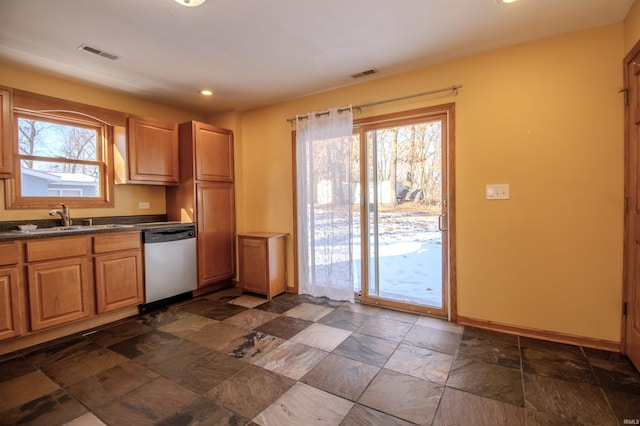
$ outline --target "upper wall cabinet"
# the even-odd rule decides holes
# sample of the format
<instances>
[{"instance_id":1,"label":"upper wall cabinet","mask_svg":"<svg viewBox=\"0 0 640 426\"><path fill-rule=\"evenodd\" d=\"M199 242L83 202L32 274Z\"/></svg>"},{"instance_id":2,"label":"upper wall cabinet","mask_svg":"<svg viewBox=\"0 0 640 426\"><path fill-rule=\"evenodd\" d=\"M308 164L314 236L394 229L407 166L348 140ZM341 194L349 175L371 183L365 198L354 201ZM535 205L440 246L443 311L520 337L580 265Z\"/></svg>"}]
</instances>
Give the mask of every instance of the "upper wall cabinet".
<instances>
[{"instance_id":1,"label":"upper wall cabinet","mask_svg":"<svg viewBox=\"0 0 640 426\"><path fill-rule=\"evenodd\" d=\"M13 149L13 134L12 130L13 126L12 121L12 102L11 91L4 89L0 89L0 178L12 177L13 168L13 161L12 157Z\"/></svg>"},{"instance_id":2,"label":"upper wall cabinet","mask_svg":"<svg viewBox=\"0 0 640 426\"><path fill-rule=\"evenodd\" d=\"M185 140L193 140L195 143L195 179L201 181L233 182L234 174L233 166L234 162L233 157L233 132L216 126L200 122L181 123L180 127L181 137Z\"/></svg>"},{"instance_id":3,"label":"upper wall cabinet","mask_svg":"<svg viewBox=\"0 0 640 426\"><path fill-rule=\"evenodd\" d=\"M124 178L118 176L117 183L132 183L154 185L177 185L179 181L178 134L178 125L145 118L129 117L127 121L126 157L123 161L127 172ZM118 151L123 154L122 146L118 146ZM117 145L120 138L116 135Z\"/></svg>"}]
</instances>

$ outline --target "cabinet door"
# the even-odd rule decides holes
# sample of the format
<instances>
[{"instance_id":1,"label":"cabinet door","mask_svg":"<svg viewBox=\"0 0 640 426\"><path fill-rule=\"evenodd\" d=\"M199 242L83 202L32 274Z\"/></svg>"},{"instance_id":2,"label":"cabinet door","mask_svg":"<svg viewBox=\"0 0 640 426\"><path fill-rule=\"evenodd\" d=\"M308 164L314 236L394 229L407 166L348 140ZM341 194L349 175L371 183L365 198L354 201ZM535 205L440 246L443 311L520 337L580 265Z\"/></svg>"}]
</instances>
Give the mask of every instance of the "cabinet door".
<instances>
[{"instance_id":1,"label":"cabinet door","mask_svg":"<svg viewBox=\"0 0 640 426\"><path fill-rule=\"evenodd\" d=\"M13 160L12 156L14 140L13 141L12 122L12 111L11 92L0 88L0 177L11 177L13 169Z\"/></svg>"},{"instance_id":2,"label":"cabinet door","mask_svg":"<svg viewBox=\"0 0 640 426\"><path fill-rule=\"evenodd\" d=\"M238 241L239 245L239 277L242 289L246 291L263 294L267 294L269 277L268 276L269 266L267 262L267 240L255 238L239 237Z\"/></svg>"},{"instance_id":3,"label":"cabinet door","mask_svg":"<svg viewBox=\"0 0 640 426\"><path fill-rule=\"evenodd\" d=\"M178 128L176 124L141 118L129 117L128 122L128 161L129 181L133 183L160 184L178 184L179 180L178 151Z\"/></svg>"},{"instance_id":4,"label":"cabinet door","mask_svg":"<svg viewBox=\"0 0 640 426\"><path fill-rule=\"evenodd\" d=\"M200 286L230 278L235 275L235 245L234 196L233 183L216 183L204 182L196 184L197 200L197 206L198 282Z\"/></svg>"},{"instance_id":5,"label":"cabinet door","mask_svg":"<svg viewBox=\"0 0 640 426\"><path fill-rule=\"evenodd\" d=\"M71 321L91 316L94 312L93 305L93 295L89 273L88 259L84 257L55 261L50 261L28 265L27 269L28 275L28 291L30 306L31 329L35 331L62 324Z\"/></svg>"},{"instance_id":6,"label":"cabinet door","mask_svg":"<svg viewBox=\"0 0 640 426\"><path fill-rule=\"evenodd\" d=\"M144 301L143 289L141 250L124 252L95 256L95 265L97 312L99 313L106 312L127 306L140 304Z\"/></svg>"},{"instance_id":7,"label":"cabinet door","mask_svg":"<svg viewBox=\"0 0 640 426\"><path fill-rule=\"evenodd\" d=\"M17 267L0 269L0 340L6 339L21 335L20 304L18 280Z\"/></svg>"},{"instance_id":8,"label":"cabinet door","mask_svg":"<svg viewBox=\"0 0 640 426\"><path fill-rule=\"evenodd\" d=\"M224 129L202 123L196 123L194 127L196 180L232 182L234 174L233 165L233 133L229 130Z\"/></svg>"}]
</instances>

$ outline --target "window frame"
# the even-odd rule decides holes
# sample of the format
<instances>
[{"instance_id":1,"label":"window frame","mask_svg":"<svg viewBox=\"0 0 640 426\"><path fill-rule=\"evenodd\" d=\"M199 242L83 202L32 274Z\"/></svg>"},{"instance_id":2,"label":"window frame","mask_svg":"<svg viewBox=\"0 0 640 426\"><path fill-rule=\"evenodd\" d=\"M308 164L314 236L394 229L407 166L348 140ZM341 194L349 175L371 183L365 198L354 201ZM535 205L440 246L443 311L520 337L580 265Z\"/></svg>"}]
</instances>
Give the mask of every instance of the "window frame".
<instances>
[{"instance_id":1,"label":"window frame","mask_svg":"<svg viewBox=\"0 0 640 426\"><path fill-rule=\"evenodd\" d=\"M15 130L13 134L13 147L14 177L5 181L5 208L10 209L32 209L49 208L63 202L69 207L78 208L106 208L113 207L114 179L114 131L113 126L95 117L80 111L63 110L51 112L45 111L37 111L14 107L13 125ZM20 154L19 147L18 120L21 118L33 118L52 123L93 128L97 130L97 137L101 140L96 140L96 161L65 159L61 162L68 163L85 164L97 166L100 174L100 197L43 196L39 197L29 196L22 196L21 187L21 160L51 161L53 157L34 156Z\"/></svg>"}]
</instances>

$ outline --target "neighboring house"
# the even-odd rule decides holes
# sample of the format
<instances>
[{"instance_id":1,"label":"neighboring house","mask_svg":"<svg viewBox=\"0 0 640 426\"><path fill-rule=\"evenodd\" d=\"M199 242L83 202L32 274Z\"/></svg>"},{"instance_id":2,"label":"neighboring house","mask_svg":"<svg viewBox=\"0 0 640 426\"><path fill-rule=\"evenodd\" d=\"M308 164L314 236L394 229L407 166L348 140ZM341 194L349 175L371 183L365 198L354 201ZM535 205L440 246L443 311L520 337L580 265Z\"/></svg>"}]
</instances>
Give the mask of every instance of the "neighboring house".
<instances>
[{"instance_id":1,"label":"neighboring house","mask_svg":"<svg viewBox=\"0 0 640 426\"><path fill-rule=\"evenodd\" d=\"M21 171L22 186L21 191L23 196L57 196L80 197L94 197L99 195L99 184L94 177L85 174L73 173L59 173L38 171L32 169L22 168Z\"/></svg>"}]
</instances>

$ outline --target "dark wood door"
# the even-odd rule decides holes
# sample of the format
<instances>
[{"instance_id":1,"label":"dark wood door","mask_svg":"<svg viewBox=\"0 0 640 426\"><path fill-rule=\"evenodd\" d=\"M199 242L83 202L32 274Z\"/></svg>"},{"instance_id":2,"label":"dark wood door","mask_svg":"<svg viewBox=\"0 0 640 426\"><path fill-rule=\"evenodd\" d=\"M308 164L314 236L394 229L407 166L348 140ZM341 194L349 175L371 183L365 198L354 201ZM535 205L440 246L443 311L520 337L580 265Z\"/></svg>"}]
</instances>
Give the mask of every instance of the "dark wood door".
<instances>
[{"instance_id":1,"label":"dark wood door","mask_svg":"<svg viewBox=\"0 0 640 426\"><path fill-rule=\"evenodd\" d=\"M626 86L628 99L626 113L627 164L626 185L627 201L626 236L627 245L626 252L626 283L625 300L626 314L623 318L625 331L624 342L625 352L637 368L640 369L640 160L639 156L640 150L640 42L625 59L626 69Z\"/></svg>"}]
</instances>

